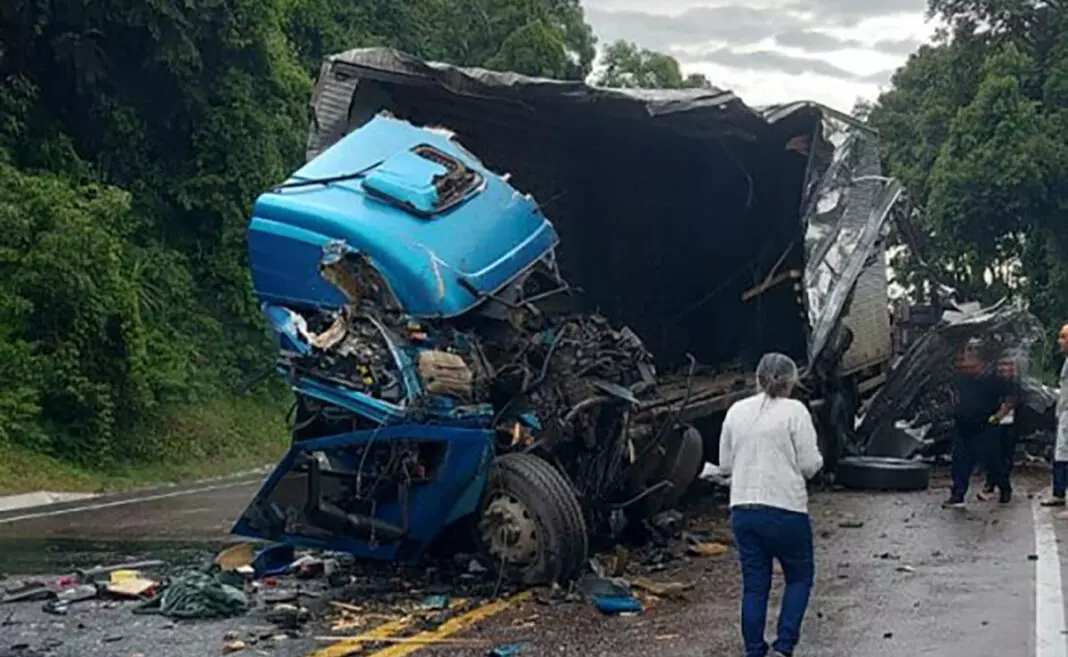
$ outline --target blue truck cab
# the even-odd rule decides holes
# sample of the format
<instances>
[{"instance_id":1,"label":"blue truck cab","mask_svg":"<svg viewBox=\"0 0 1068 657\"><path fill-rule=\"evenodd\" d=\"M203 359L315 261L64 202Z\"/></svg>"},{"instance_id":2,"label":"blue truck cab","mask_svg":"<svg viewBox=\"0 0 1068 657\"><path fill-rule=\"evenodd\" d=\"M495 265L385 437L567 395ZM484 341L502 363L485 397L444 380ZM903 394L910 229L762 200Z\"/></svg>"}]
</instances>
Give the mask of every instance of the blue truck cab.
<instances>
[{"instance_id":1,"label":"blue truck cab","mask_svg":"<svg viewBox=\"0 0 1068 657\"><path fill-rule=\"evenodd\" d=\"M396 562L416 562L448 525L483 514L495 519L481 531L497 544L489 561L527 557L530 563L513 571L517 580L532 582L557 578L582 566L586 552L585 525L567 480L546 461L528 454L499 455L494 446L500 411L474 393L470 363L477 358L470 334L450 328L454 320L474 311L540 263L551 262L559 236L531 197L518 191L440 130L422 128L380 115L342 139L256 200L247 232L253 288L280 348L278 371L286 378L297 398L292 446L232 529L236 534L310 547L347 551L359 557ZM536 508L547 503L529 482L550 483L568 506L574 528L559 528L560 540L580 541L569 561L544 556L561 549L547 544L545 555L523 557L530 548L512 543L535 530L512 526L558 512ZM490 491L517 485L529 495L529 509L497 500ZM352 261L374 274L370 279L355 275ZM527 426L538 426L537 417L517 412Z\"/></svg>"},{"instance_id":2,"label":"blue truck cab","mask_svg":"<svg viewBox=\"0 0 1068 657\"><path fill-rule=\"evenodd\" d=\"M558 234L530 196L520 193L442 131L424 129L387 116L379 116L348 135L295 172L287 182L257 198L248 230L249 255L255 295L267 304L295 307L339 308L345 301L340 292L319 275L324 246L337 240L366 256L386 281L403 311L417 318L451 318L462 314L533 266L557 245Z\"/></svg>"}]
</instances>

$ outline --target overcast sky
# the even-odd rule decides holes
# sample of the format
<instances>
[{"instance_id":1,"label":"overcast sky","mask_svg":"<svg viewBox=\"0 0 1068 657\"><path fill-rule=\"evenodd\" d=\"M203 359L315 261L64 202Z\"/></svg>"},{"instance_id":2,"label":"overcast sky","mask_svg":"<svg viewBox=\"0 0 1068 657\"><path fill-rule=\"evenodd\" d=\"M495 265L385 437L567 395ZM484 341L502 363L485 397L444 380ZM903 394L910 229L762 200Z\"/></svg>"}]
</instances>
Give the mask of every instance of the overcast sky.
<instances>
[{"instance_id":1,"label":"overcast sky","mask_svg":"<svg viewBox=\"0 0 1068 657\"><path fill-rule=\"evenodd\" d=\"M587 18L604 44L621 38L637 42L640 46L671 54L679 60L685 73L702 72L718 87L732 90L750 105L757 105L804 99L822 102L844 111L851 109L857 97L875 98L892 73L934 30L925 20L925 0L584 0Z\"/></svg>"}]
</instances>

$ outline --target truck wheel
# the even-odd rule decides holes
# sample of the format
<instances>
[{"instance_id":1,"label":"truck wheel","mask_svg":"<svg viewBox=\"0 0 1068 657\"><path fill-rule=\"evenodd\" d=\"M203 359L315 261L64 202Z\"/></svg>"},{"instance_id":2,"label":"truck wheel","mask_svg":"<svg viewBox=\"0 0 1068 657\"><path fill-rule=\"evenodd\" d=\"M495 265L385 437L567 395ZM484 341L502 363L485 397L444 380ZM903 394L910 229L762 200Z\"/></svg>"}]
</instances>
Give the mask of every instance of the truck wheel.
<instances>
[{"instance_id":1,"label":"truck wheel","mask_svg":"<svg viewBox=\"0 0 1068 657\"><path fill-rule=\"evenodd\" d=\"M915 491L928 489L931 469L926 463L904 459L862 456L842 458L838 463L835 482L849 488L859 490Z\"/></svg>"},{"instance_id":2,"label":"truck wheel","mask_svg":"<svg viewBox=\"0 0 1068 657\"><path fill-rule=\"evenodd\" d=\"M588 559L588 535L580 504L567 479L548 463L540 458L529 454L514 453L501 456L496 459L484 499L478 526L479 543L488 563L499 569L504 577L519 584L534 585L568 581L579 574Z\"/></svg>"}]
</instances>

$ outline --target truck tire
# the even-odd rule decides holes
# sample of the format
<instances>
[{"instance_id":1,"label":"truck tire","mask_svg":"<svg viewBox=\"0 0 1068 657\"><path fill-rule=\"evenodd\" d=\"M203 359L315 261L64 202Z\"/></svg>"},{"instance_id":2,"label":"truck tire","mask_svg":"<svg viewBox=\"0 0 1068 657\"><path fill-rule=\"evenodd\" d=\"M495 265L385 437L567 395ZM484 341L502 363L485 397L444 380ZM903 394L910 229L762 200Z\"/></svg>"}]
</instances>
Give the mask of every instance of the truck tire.
<instances>
[{"instance_id":1,"label":"truck tire","mask_svg":"<svg viewBox=\"0 0 1068 657\"><path fill-rule=\"evenodd\" d=\"M919 461L893 458L860 456L842 458L839 462L835 482L850 489L861 490L917 491L927 489L930 481L930 468L928 464Z\"/></svg>"},{"instance_id":2,"label":"truck tire","mask_svg":"<svg viewBox=\"0 0 1068 657\"><path fill-rule=\"evenodd\" d=\"M704 461L703 457L704 447L703 438L700 432L694 427L686 427L682 432L676 449L671 452L672 459L666 462L662 477L672 483L674 487L662 493L657 503L659 510L671 509L679 502L703 469Z\"/></svg>"},{"instance_id":3,"label":"truck tire","mask_svg":"<svg viewBox=\"0 0 1068 657\"><path fill-rule=\"evenodd\" d=\"M588 541L587 530L580 504L570 484L564 476L545 460L531 454L513 453L500 456L495 461L482 505L477 532L480 548L486 561L508 580L523 585L538 585L556 582L565 583L578 576L588 560Z\"/></svg>"},{"instance_id":4,"label":"truck tire","mask_svg":"<svg viewBox=\"0 0 1068 657\"><path fill-rule=\"evenodd\" d=\"M672 484L671 488L650 494L628 507L626 511L630 520L639 521L649 518L662 511L674 507L697 478L703 468L703 437L697 429L687 426L680 426L668 432L663 441L663 453L653 450L644 456L642 462L632 470L628 493L635 496L648 488L666 480Z\"/></svg>"}]
</instances>

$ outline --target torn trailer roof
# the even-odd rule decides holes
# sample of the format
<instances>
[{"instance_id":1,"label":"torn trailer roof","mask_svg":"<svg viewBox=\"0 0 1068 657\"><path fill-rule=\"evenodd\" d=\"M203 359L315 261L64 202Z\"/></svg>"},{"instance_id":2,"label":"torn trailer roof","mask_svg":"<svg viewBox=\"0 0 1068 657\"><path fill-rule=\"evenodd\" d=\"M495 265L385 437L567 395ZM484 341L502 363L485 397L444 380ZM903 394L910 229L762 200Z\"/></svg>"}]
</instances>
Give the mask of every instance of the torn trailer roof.
<instances>
[{"instance_id":1,"label":"torn trailer roof","mask_svg":"<svg viewBox=\"0 0 1068 657\"><path fill-rule=\"evenodd\" d=\"M760 109L749 107L731 92L715 89L665 90L621 90L427 62L390 49L355 49L332 56L324 63L312 101L313 117L307 152L309 159L384 110L419 125L446 127L489 168L511 174L510 183L537 199L561 236L556 255L563 275L583 290L588 309L605 314L614 324L631 326L666 368L683 363L686 351L718 370L749 371L761 354L774 349L810 364L821 356L844 315L855 337L845 365L855 369L890 357L890 334L881 243L887 216L901 189L880 175L875 132L849 117L815 103L801 102Z\"/></svg>"}]
</instances>

